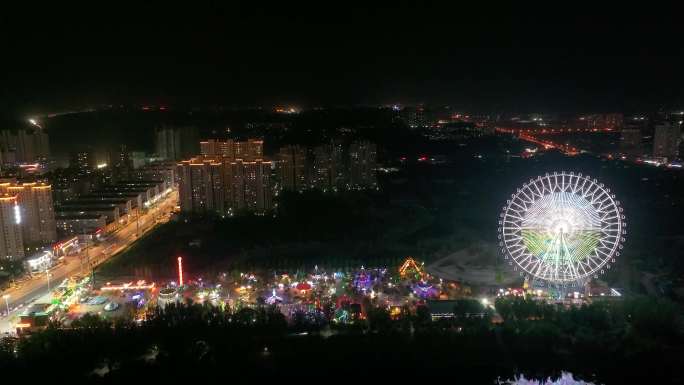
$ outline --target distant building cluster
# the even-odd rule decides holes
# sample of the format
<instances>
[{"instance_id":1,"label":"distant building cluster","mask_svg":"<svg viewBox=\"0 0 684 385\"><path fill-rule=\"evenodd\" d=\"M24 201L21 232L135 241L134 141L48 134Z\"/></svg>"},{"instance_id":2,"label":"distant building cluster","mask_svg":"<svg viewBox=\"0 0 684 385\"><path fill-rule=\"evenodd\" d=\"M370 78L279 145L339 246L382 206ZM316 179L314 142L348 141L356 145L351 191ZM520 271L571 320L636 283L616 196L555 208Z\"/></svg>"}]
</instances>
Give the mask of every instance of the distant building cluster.
<instances>
[{"instance_id":1,"label":"distant building cluster","mask_svg":"<svg viewBox=\"0 0 684 385\"><path fill-rule=\"evenodd\" d=\"M56 201L60 202L69 200L103 186L114 184L119 181L134 180L163 181L169 187L176 185L175 162L171 161L164 161L155 156L146 156L144 152L130 151L123 145L107 153L103 159L102 152L98 163L94 150L90 149L73 152L69 160L69 167L55 170L48 175L52 183Z\"/></svg>"},{"instance_id":2,"label":"distant building cluster","mask_svg":"<svg viewBox=\"0 0 684 385\"><path fill-rule=\"evenodd\" d=\"M679 154L679 148L681 140L681 123L673 123L665 121L655 125L653 148L653 156L656 158L663 158L665 162L671 161L677 158Z\"/></svg>"},{"instance_id":3,"label":"distant building cluster","mask_svg":"<svg viewBox=\"0 0 684 385\"><path fill-rule=\"evenodd\" d=\"M21 259L32 250L53 243L57 240L54 209L52 195L51 185L43 183L18 183L14 180L0 182L0 228L0 257L15 260Z\"/></svg>"},{"instance_id":4,"label":"distant building cluster","mask_svg":"<svg viewBox=\"0 0 684 385\"><path fill-rule=\"evenodd\" d=\"M620 151L623 155L644 160L658 164L664 164L673 162L679 158L682 141L682 125L684 121L684 111L671 111L669 112L661 112L653 116L637 115L631 116L625 119L620 138Z\"/></svg>"},{"instance_id":5,"label":"distant building cluster","mask_svg":"<svg viewBox=\"0 0 684 385\"><path fill-rule=\"evenodd\" d=\"M310 189L318 189L325 192L330 191L373 188L377 187L376 171L377 167L377 148L375 144L368 141L359 141L351 143L347 148L339 141L333 141L310 149L297 145L290 145L280 148L277 154L276 176L280 189L288 191L302 191Z\"/></svg>"},{"instance_id":6,"label":"distant building cluster","mask_svg":"<svg viewBox=\"0 0 684 385\"><path fill-rule=\"evenodd\" d=\"M395 106L394 110L398 111L398 119L411 129L418 129L423 131L428 139L438 141L447 140L459 140L489 135L494 133L494 121L490 115L478 115L458 112L447 106L440 107L412 106L403 107Z\"/></svg>"},{"instance_id":7,"label":"distant building cluster","mask_svg":"<svg viewBox=\"0 0 684 385\"><path fill-rule=\"evenodd\" d=\"M92 189L85 193L81 193L77 197L59 202L56 208L56 223L59 234L61 238L77 235L104 235L137 218L141 213L167 194L171 192L173 185L162 179L149 180L141 179L133 180L120 180L115 183L105 185Z\"/></svg>"},{"instance_id":8,"label":"distant building cluster","mask_svg":"<svg viewBox=\"0 0 684 385\"><path fill-rule=\"evenodd\" d=\"M196 148L198 140L198 131L196 127L192 126L175 126L163 124L156 128L155 133L155 153L161 160L176 161L197 154Z\"/></svg>"},{"instance_id":9,"label":"distant building cluster","mask_svg":"<svg viewBox=\"0 0 684 385\"><path fill-rule=\"evenodd\" d=\"M229 214L239 210L258 212L266 212L272 208L273 200L273 189L271 176L274 166L273 162L263 158L263 141L251 139L245 142L229 140L211 140L200 142L201 155L178 163L180 204L182 211L188 213L216 213L222 215Z\"/></svg>"},{"instance_id":10,"label":"distant building cluster","mask_svg":"<svg viewBox=\"0 0 684 385\"><path fill-rule=\"evenodd\" d=\"M425 128L436 124L439 119L437 113L433 110L420 105L416 107L405 107L400 110L399 118L411 129L421 128Z\"/></svg>"},{"instance_id":11,"label":"distant building cluster","mask_svg":"<svg viewBox=\"0 0 684 385\"><path fill-rule=\"evenodd\" d=\"M8 164L33 163L47 159L50 155L48 134L42 129L37 127L33 129L20 129L16 131L6 130L0 131L0 157L3 164Z\"/></svg>"},{"instance_id":12,"label":"distant building cluster","mask_svg":"<svg viewBox=\"0 0 684 385\"><path fill-rule=\"evenodd\" d=\"M163 182L163 190L176 188L177 182L177 177L175 163L169 162L155 162L136 169L131 174L131 179L142 181L144 180L151 181Z\"/></svg>"},{"instance_id":13,"label":"distant building cluster","mask_svg":"<svg viewBox=\"0 0 684 385\"><path fill-rule=\"evenodd\" d=\"M575 127L573 128L591 130L617 130L623 127L624 117L622 113L605 113L603 114L590 114L580 115L575 122L570 125Z\"/></svg>"},{"instance_id":14,"label":"distant building cluster","mask_svg":"<svg viewBox=\"0 0 684 385\"><path fill-rule=\"evenodd\" d=\"M619 143L613 151L611 148L611 156L617 155L625 159L629 158L633 160L642 161L655 165L674 164L681 168L679 159L682 142L682 125L684 121L684 111L658 111L657 113L647 114L624 115L621 113L548 115L536 114L516 115L503 117L499 117L496 122L496 127L500 132L511 133L523 136L543 134L619 133Z\"/></svg>"},{"instance_id":15,"label":"distant building cluster","mask_svg":"<svg viewBox=\"0 0 684 385\"><path fill-rule=\"evenodd\" d=\"M53 186L56 205L55 210L55 222L59 239L79 236L91 238L104 235L135 219L138 215L174 189L177 183L175 162L164 162L133 152L128 152L125 146L120 146L118 150L110 153L108 163L96 163L93 151L81 151L72 154L68 168L52 171L49 176Z\"/></svg>"},{"instance_id":16,"label":"distant building cluster","mask_svg":"<svg viewBox=\"0 0 684 385\"><path fill-rule=\"evenodd\" d=\"M546 130L555 130L561 132L590 132L619 131L623 126L625 121L623 113L581 114L521 114L506 116L498 116L495 121L495 126L512 131L523 131L540 132Z\"/></svg>"},{"instance_id":17,"label":"distant building cluster","mask_svg":"<svg viewBox=\"0 0 684 385\"><path fill-rule=\"evenodd\" d=\"M633 158L644 156L644 133L646 133L648 121L646 121L642 118L637 117L636 119L625 119L623 126L621 130L620 145L619 149L620 153Z\"/></svg>"},{"instance_id":18,"label":"distant building cluster","mask_svg":"<svg viewBox=\"0 0 684 385\"><path fill-rule=\"evenodd\" d=\"M200 142L200 155L178 163L179 187L181 210L187 213L215 213L221 215L230 215L238 211L264 213L274 208L274 199L280 191L302 191L310 189L319 189L323 191L333 191L349 189L376 188L377 151L375 144L365 141L351 143L346 149L341 143L333 142L310 149L297 145L288 145L280 148L272 159L264 155L262 140L250 139L244 141L212 139Z\"/></svg>"}]
</instances>

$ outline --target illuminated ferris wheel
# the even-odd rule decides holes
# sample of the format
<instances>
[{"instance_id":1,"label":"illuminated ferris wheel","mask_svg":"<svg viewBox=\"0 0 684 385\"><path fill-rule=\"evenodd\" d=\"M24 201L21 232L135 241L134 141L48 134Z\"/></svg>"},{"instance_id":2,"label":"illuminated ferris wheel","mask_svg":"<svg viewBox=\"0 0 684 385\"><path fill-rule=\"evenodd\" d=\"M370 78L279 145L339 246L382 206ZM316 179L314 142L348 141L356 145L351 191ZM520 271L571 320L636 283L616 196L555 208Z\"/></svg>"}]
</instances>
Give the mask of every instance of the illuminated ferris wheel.
<instances>
[{"instance_id":1,"label":"illuminated ferris wheel","mask_svg":"<svg viewBox=\"0 0 684 385\"><path fill-rule=\"evenodd\" d=\"M524 277L557 285L581 283L604 272L611 267L623 246L626 225L622 207L610 190L596 180L581 174L555 172L531 180L518 189L505 204L499 218L499 245L506 261Z\"/></svg>"}]
</instances>

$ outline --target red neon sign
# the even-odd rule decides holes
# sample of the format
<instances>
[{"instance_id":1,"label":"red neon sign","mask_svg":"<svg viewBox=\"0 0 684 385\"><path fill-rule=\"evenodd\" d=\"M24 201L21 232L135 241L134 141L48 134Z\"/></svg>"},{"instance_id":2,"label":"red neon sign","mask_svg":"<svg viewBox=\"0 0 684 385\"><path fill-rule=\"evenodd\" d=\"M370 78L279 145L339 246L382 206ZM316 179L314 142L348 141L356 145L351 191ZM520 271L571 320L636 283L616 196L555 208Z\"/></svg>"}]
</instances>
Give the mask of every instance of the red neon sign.
<instances>
[{"instance_id":1,"label":"red neon sign","mask_svg":"<svg viewBox=\"0 0 684 385\"><path fill-rule=\"evenodd\" d=\"M179 282L179 286L182 286L183 284L183 278L182 261L182 257L178 257L177 259L178 263L178 270Z\"/></svg>"}]
</instances>

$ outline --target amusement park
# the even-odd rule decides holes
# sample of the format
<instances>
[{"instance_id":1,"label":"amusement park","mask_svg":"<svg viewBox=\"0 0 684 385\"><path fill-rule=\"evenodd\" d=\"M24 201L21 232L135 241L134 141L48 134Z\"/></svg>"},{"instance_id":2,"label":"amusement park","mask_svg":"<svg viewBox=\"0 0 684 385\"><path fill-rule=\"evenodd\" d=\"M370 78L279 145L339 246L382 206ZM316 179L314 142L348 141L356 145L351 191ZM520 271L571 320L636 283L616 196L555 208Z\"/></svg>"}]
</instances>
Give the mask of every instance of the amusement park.
<instances>
[{"instance_id":1,"label":"amusement park","mask_svg":"<svg viewBox=\"0 0 684 385\"><path fill-rule=\"evenodd\" d=\"M501 322L495 306L496 301L509 298L522 298L543 303L576 306L598 300L621 299L621 289L609 287L598 279L617 262L625 240L626 222L622 207L610 189L591 177L570 172L553 172L530 180L514 192L506 202L499 217L498 238L503 266L518 275L514 285L476 284L462 280L455 280L428 273L424 262L409 256L398 266L362 266L352 269L327 268L316 265L311 270L279 271L254 270L205 273L184 271L183 258L179 256L174 262L177 277L153 283L138 279L124 281L114 279L98 284L90 277L73 277L65 280L41 300L25 309L16 319L12 328L20 334L45 328L51 320L67 326L85 314L93 313L104 318L125 317L142 323L150 311L174 303L203 303L234 310L267 306L275 307L289 320L304 316L316 323L336 325L352 324L366 319L372 309L383 308L395 319L407 314L415 314L421 306L427 310L433 320L456 317L459 301L474 300L482 306L466 316L490 315L492 322Z\"/></svg>"},{"instance_id":2,"label":"amusement park","mask_svg":"<svg viewBox=\"0 0 684 385\"><path fill-rule=\"evenodd\" d=\"M364 319L370 307L383 307L395 318L405 312L415 312L418 306L427 306L433 319L454 317L453 308L458 300L475 299L483 305L482 312L488 309L495 313L493 305L498 298L523 297L548 303L581 304L591 300L622 297L621 290L601 283L597 278L617 262L626 234L626 221L620 203L607 187L590 177L574 173L557 172L538 177L522 185L507 201L499 217L498 238L504 267L520 276L511 286L475 284L428 273L424 262L408 256L400 266L360 266L355 269L338 269L315 266L311 271L240 271L209 273L183 271L183 257L176 257L177 278L152 283L138 278L125 281L114 278L99 285L93 282L94 276L67 278L42 298L23 310L10 324L11 330L24 333L45 327L51 319L66 325L89 312L107 318L126 317L139 321L144 320L146 312L153 308L175 302L198 302L236 309L266 305L275 306L289 319L300 312L323 322L342 324Z\"/></svg>"}]
</instances>

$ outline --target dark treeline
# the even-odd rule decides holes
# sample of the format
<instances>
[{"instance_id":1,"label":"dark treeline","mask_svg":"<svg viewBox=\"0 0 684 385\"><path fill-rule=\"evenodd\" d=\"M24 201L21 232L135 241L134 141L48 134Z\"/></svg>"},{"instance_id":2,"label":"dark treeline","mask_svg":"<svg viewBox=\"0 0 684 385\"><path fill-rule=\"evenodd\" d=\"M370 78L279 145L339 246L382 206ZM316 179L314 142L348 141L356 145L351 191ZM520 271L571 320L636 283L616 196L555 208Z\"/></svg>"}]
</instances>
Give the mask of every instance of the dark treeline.
<instances>
[{"instance_id":1,"label":"dark treeline","mask_svg":"<svg viewBox=\"0 0 684 385\"><path fill-rule=\"evenodd\" d=\"M454 228L456 219L410 202L390 202L379 192L355 191L326 194L319 191L308 191L304 193L282 193L279 197L279 210L276 216L237 215L233 218L184 218L168 224L147 236L125 253L101 267L104 274L130 273L140 265L169 276L174 274L173 257L180 255L185 256L188 270L197 272L207 269L288 269L311 268L315 265L328 268L357 268L361 266L398 266L407 255L418 255L424 258L447 249L458 249L466 246L466 237L442 230L430 231L431 228Z\"/></svg>"},{"instance_id":2,"label":"dark treeline","mask_svg":"<svg viewBox=\"0 0 684 385\"><path fill-rule=\"evenodd\" d=\"M378 376L390 379L445 377L454 383L491 384L496 377L509 378L518 373L534 376L558 375L562 369L597 384L678 384L683 380L684 352L681 309L670 302L648 298L636 298L617 302L600 302L569 309L523 300L499 300L495 305L504 322L491 324L491 310L486 310L475 300L462 300L455 305L456 318L432 322L426 307L418 307L414 314L406 310L393 321L385 309L368 307L367 318L344 326L326 323L329 309L323 309L321 318L296 313L289 323L276 308L265 306L233 310L197 304L168 305L164 310L155 309L140 326L124 320L107 321L95 316L86 316L67 329L53 325L46 330L22 339L4 339L0 345L0 372L9 379L30 373L31 381L46 380L56 383L89 381L102 384L219 381L273 377L292 382L312 378L374 378ZM469 317L474 312L484 312L484 317Z\"/></svg>"}]
</instances>

